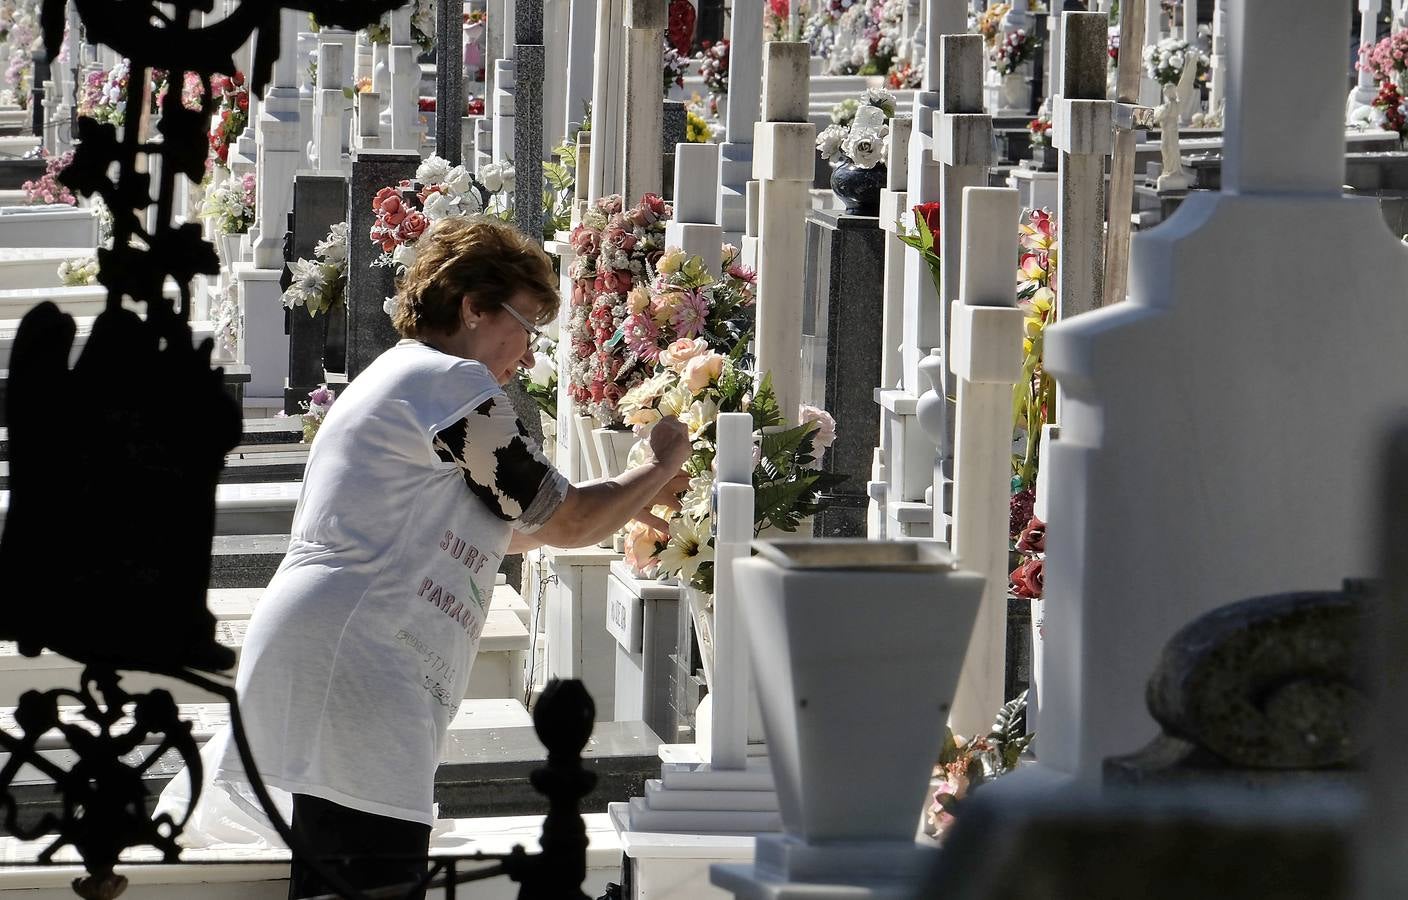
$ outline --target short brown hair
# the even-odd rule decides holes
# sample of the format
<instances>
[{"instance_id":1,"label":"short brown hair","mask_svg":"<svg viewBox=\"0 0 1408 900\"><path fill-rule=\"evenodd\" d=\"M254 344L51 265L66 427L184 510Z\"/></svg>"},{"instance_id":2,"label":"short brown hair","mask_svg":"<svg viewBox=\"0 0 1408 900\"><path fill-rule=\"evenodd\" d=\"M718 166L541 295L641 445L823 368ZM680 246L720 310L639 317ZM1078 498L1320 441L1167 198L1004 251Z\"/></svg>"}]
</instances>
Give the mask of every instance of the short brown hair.
<instances>
[{"instance_id":1,"label":"short brown hair","mask_svg":"<svg viewBox=\"0 0 1408 900\"><path fill-rule=\"evenodd\" d=\"M456 333L460 326L461 299L468 294L475 309L486 312L505 306L520 290L530 292L539 302L538 324L546 323L556 316L560 301L551 261L544 251L510 224L489 217L445 218L430 229L417 244L418 255L400 282L392 323L402 337L413 338L432 333Z\"/></svg>"}]
</instances>

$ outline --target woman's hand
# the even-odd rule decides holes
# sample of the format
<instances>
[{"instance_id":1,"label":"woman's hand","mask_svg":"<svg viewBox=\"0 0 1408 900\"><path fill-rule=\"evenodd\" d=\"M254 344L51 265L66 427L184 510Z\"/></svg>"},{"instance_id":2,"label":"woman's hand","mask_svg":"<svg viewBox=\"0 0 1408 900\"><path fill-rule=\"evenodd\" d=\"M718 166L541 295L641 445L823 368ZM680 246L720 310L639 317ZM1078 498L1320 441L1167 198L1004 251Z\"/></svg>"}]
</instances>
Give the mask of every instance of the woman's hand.
<instances>
[{"instance_id":1,"label":"woman's hand","mask_svg":"<svg viewBox=\"0 0 1408 900\"><path fill-rule=\"evenodd\" d=\"M649 439L650 448L657 462L673 469L681 468L692 452L692 446L687 427L675 417L666 417L655 423L650 432Z\"/></svg>"},{"instance_id":2,"label":"woman's hand","mask_svg":"<svg viewBox=\"0 0 1408 900\"><path fill-rule=\"evenodd\" d=\"M644 507L634 516L634 520L647 525L667 535L669 531L668 522L655 515L653 510L658 507L664 507L677 512L681 507L679 496L689 488L690 475L682 469L659 491L648 505Z\"/></svg>"}]
</instances>

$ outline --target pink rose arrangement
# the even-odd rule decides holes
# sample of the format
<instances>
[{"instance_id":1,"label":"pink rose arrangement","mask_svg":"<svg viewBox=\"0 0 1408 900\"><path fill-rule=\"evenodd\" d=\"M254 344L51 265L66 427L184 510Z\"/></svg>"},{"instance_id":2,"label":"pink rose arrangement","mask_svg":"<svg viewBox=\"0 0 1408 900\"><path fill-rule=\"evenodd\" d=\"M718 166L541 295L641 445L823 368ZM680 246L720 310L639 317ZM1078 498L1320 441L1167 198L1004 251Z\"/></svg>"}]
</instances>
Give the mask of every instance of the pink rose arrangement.
<instances>
[{"instance_id":1,"label":"pink rose arrangement","mask_svg":"<svg viewBox=\"0 0 1408 900\"><path fill-rule=\"evenodd\" d=\"M58 181L58 176L73 161L74 151L70 150L59 156L52 156L45 152L46 168L44 173L38 180L26 181L21 186L24 192L26 205L53 204L77 205L77 199L67 187Z\"/></svg>"},{"instance_id":2,"label":"pink rose arrangement","mask_svg":"<svg viewBox=\"0 0 1408 900\"><path fill-rule=\"evenodd\" d=\"M1408 31L1398 30L1361 52L1358 68L1372 73L1376 81L1393 83L1402 88L1408 80L1408 32Z\"/></svg>"},{"instance_id":3,"label":"pink rose arrangement","mask_svg":"<svg viewBox=\"0 0 1408 900\"><path fill-rule=\"evenodd\" d=\"M382 255L373 265L394 265L403 270L414 262L417 242L434 223L446 218L471 216L483 212L486 198L485 190L462 165L451 166L446 159L433 155L421 162L414 180L408 179L379 190L371 201L375 218L368 238L381 249Z\"/></svg>"},{"instance_id":4,"label":"pink rose arrangement","mask_svg":"<svg viewBox=\"0 0 1408 900\"><path fill-rule=\"evenodd\" d=\"M941 838L952 824L966 797L979 788L1015 769L1022 755L1033 742L1035 735L1026 732L1027 693L1024 692L999 708L989 734L969 739L958 736L949 730L938 761L931 776L937 783L925 816L925 833Z\"/></svg>"},{"instance_id":5,"label":"pink rose arrangement","mask_svg":"<svg viewBox=\"0 0 1408 900\"><path fill-rule=\"evenodd\" d=\"M652 360L652 373L621 396L617 414L643 438L664 417L671 414L688 426L694 450L684 467L691 476L689 491L680 499L680 511L655 510L670 525L668 533L632 526L625 542L626 563L641 577L671 577L710 594L714 588L714 546L710 517L714 478L715 430L719 413L749 413L755 432L753 484L758 490L754 527L791 532L816 511L822 494L842 478L819 470L819 458L836 439L836 422L825 410L804 406L797 414L798 425L789 425L778 407L768 375L757 381L746 365L745 352L752 323L753 273L736 263L736 251L726 249L723 277L711 277L698 256L689 259L674 248L659 257L658 272L648 290L635 287L622 305L627 312L621 326L622 342L640 341L630 353L638 361Z\"/></svg>"},{"instance_id":6,"label":"pink rose arrangement","mask_svg":"<svg viewBox=\"0 0 1408 900\"><path fill-rule=\"evenodd\" d=\"M654 365L653 354L640 352L659 341L658 323L635 319L630 336L625 325L632 314L627 302L635 288L649 286L654 263L664 255L664 230L673 210L660 197L647 193L635 207L626 209L619 194L602 198L589 208L569 237L575 254L568 273L572 284L569 325L573 364L569 376L569 392L579 410L592 416L601 425L618 425L623 421L616 405L624 394L646 379Z\"/></svg>"}]
</instances>

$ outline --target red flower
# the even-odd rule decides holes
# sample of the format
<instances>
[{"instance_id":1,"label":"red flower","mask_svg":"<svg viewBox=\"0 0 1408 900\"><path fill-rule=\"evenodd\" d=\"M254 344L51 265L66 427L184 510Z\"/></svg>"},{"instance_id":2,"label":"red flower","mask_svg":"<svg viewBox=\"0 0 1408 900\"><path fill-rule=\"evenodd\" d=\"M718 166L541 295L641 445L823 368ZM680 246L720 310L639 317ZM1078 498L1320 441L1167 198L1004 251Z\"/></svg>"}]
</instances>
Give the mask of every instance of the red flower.
<instances>
[{"instance_id":1,"label":"red flower","mask_svg":"<svg viewBox=\"0 0 1408 900\"><path fill-rule=\"evenodd\" d=\"M1034 553L1045 552L1045 523L1033 516L1028 524L1022 531L1016 543L1016 549L1023 552Z\"/></svg>"},{"instance_id":2,"label":"red flower","mask_svg":"<svg viewBox=\"0 0 1408 900\"><path fill-rule=\"evenodd\" d=\"M428 219L420 211L410 211L404 218L400 225L401 238L403 242L409 242L417 239L422 235L429 225Z\"/></svg>"},{"instance_id":3,"label":"red flower","mask_svg":"<svg viewBox=\"0 0 1408 900\"><path fill-rule=\"evenodd\" d=\"M231 77L232 82L237 86L243 86L245 82L245 75L240 71L236 70Z\"/></svg>"},{"instance_id":4,"label":"red flower","mask_svg":"<svg viewBox=\"0 0 1408 900\"><path fill-rule=\"evenodd\" d=\"M249 97L247 92L240 92L237 97L237 104L240 110L244 111L248 111L249 101Z\"/></svg>"},{"instance_id":5,"label":"red flower","mask_svg":"<svg viewBox=\"0 0 1408 900\"><path fill-rule=\"evenodd\" d=\"M474 116L482 116L485 112L485 108L484 99L477 97L472 97L468 99L467 108L467 115Z\"/></svg>"},{"instance_id":6,"label":"red flower","mask_svg":"<svg viewBox=\"0 0 1408 900\"><path fill-rule=\"evenodd\" d=\"M938 242L940 235L940 202L930 202L916 205L913 209L915 216L924 220L936 243Z\"/></svg>"},{"instance_id":7,"label":"red flower","mask_svg":"<svg viewBox=\"0 0 1408 900\"><path fill-rule=\"evenodd\" d=\"M1025 561L1015 570L1010 575L1014 595L1022 598L1033 599L1041 598L1044 588L1044 559L1038 558L1033 558Z\"/></svg>"},{"instance_id":8,"label":"red flower","mask_svg":"<svg viewBox=\"0 0 1408 900\"><path fill-rule=\"evenodd\" d=\"M418 101L418 107L420 112L436 112L436 98L432 97L420 97Z\"/></svg>"}]
</instances>

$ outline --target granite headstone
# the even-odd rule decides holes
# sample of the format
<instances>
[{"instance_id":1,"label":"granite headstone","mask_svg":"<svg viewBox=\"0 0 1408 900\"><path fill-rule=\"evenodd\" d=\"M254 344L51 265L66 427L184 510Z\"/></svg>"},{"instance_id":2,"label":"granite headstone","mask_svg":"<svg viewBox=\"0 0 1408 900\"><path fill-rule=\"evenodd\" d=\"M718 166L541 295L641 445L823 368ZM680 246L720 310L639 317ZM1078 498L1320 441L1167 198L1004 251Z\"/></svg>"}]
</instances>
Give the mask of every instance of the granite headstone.
<instances>
[{"instance_id":1,"label":"granite headstone","mask_svg":"<svg viewBox=\"0 0 1408 900\"><path fill-rule=\"evenodd\" d=\"M865 532L866 488L879 421L879 408L874 401L874 389L880 384L883 293L883 233L875 217L851 216L832 210L814 210L807 215L807 279L802 326L802 402L826 409L837 421L837 439L823 459L824 470L846 476L848 480L823 497L823 510L817 517L815 532L818 537L862 536Z\"/></svg>"},{"instance_id":2,"label":"granite headstone","mask_svg":"<svg viewBox=\"0 0 1408 900\"><path fill-rule=\"evenodd\" d=\"M419 153L392 150L364 149L353 155L348 205L350 221L348 270L350 275L347 296L347 373L349 380L354 378L378 356L396 342L399 338L384 310L385 299L395 294L393 267L372 267L381 251L367 239L375 217L370 203L378 190L413 177L420 162Z\"/></svg>"},{"instance_id":3,"label":"granite headstone","mask_svg":"<svg viewBox=\"0 0 1408 900\"><path fill-rule=\"evenodd\" d=\"M347 178L337 175L327 175L304 171L297 174L294 181L291 255L293 260L314 258L315 246L326 237L333 224L346 220L348 195ZM289 311L287 329L289 336L289 373L284 392L284 412L289 415L297 415L309 392L324 382L324 343L331 316L347 316L345 307L325 316L311 317L304 308Z\"/></svg>"}]
</instances>

